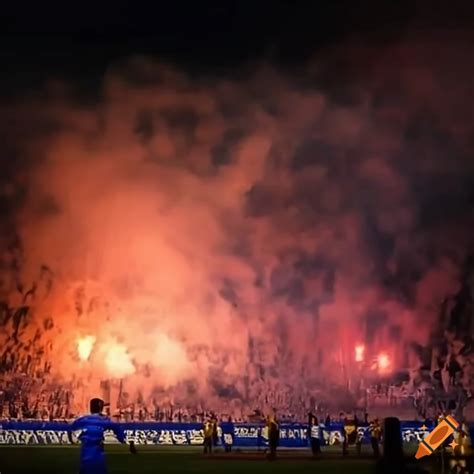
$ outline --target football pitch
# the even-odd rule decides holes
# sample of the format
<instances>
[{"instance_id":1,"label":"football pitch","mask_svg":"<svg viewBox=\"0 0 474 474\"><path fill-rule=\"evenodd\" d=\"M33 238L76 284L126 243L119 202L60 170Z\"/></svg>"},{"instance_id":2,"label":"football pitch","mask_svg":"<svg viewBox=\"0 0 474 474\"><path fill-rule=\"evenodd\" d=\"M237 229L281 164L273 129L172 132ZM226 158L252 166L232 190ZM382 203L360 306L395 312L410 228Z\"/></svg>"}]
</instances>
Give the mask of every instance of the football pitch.
<instances>
[{"instance_id":1,"label":"football pitch","mask_svg":"<svg viewBox=\"0 0 474 474\"><path fill-rule=\"evenodd\" d=\"M194 473L225 474L256 473L260 474L273 473L291 473L298 472L298 474L313 473L324 474L329 473L374 474L375 463L368 454L359 459L354 453L343 459L339 451L330 450L323 453L320 459L312 460L308 451L281 452L278 459L273 462L267 461L263 452L225 454L219 451L212 457L204 458L200 450L180 447L170 448L148 446L140 447L137 455L130 454L125 446L107 446L106 451L109 470L109 474ZM56 447L15 447L0 447L0 474L73 474L78 472L79 462L79 448L66 446Z\"/></svg>"}]
</instances>

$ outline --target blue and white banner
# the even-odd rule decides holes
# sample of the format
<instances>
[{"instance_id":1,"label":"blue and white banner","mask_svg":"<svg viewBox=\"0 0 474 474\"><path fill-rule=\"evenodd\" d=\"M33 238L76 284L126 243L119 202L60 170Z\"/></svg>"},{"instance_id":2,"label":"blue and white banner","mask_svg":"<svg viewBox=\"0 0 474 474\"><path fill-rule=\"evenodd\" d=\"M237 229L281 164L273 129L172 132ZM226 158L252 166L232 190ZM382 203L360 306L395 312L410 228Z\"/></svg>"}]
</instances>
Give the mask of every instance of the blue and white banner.
<instances>
[{"instance_id":1,"label":"blue and white banner","mask_svg":"<svg viewBox=\"0 0 474 474\"><path fill-rule=\"evenodd\" d=\"M202 424L192 423L151 423L120 423L128 442L133 441L138 445L203 445L203 433ZM25 445L70 444L68 433L70 427L67 423L17 422L0 423L0 445ZM268 446L268 437L267 430L262 424L242 423L222 423L218 429L218 442L221 446L225 442L236 447L256 448ZM300 448L308 446L308 426L304 424L280 424L280 447L289 448ZM427 426L428 430L422 428L422 422L401 422L403 441L409 443L418 443L434 425ZM338 444L342 442L342 424L332 424L322 429L323 444L328 445ZM369 443L368 426L360 426L358 430L363 442ZM115 435L105 432L105 443L116 443ZM73 442L77 442L77 433L72 433Z\"/></svg>"}]
</instances>

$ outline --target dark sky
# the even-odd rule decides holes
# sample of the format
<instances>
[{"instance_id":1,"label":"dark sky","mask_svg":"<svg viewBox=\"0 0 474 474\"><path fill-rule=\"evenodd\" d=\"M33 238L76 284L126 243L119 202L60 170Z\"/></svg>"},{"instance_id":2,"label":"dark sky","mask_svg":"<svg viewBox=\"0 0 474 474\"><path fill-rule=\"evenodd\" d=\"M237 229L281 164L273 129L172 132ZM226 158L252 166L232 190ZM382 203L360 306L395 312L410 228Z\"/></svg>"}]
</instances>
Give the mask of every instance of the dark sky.
<instances>
[{"instance_id":1,"label":"dark sky","mask_svg":"<svg viewBox=\"0 0 474 474\"><path fill-rule=\"evenodd\" d=\"M72 78L88 87L98 80L110 62L133 53L143 53L153 55L194 72L228 70L252 59L264 57L287 67L317 53L320 49L351 38L375 42L382 42L401 36L408 29L441 26L451 28L472 23L472 2L400 1L344 1L338 0L298 1L266 0L198 1L153 2L153 7L119 0L114 2L47 2L46 6L41 2L9 2L2 7L0 56L2 61L1 91L4 98L34 88L47 77Z\"/></svg>"}]
</instances>

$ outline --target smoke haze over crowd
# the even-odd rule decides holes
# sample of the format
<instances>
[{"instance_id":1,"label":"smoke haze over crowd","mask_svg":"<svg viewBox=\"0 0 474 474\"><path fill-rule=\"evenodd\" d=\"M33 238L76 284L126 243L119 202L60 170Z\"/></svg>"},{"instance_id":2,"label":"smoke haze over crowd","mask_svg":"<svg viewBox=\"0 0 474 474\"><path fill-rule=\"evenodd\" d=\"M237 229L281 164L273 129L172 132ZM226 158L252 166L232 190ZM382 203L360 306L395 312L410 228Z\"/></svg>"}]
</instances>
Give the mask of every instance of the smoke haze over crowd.
<instances>
[{"instance_id":1,"label":"smoke haze over crowd","mask_svg":"<svg viewBox=\"0 0 474 474\"><path fill-rule=\"evenodd\" d=\"M109 67L97 102L82 104L73 99L74 84L50 82L24 99L11 100L1 116L10 159L0 189L4 213L2 234L1 297L10 307L30 306L17 331L13 320L6 321L0 333L0 345L13 347L37 334L55 376L62 380L92 377L92 381L123 378L147 396L157 387L173 387L221 398L246 398L246 378L283 379L290 385L313 379L340 381L340 367L353 365L355 344L365 344L367 357L386 351L395 370L414 362L407 355L413 344L427 345L443 299L458 290L461 265L472 249L474 189L473 69L470 63L472 39L461 34L448 41L429 35L409 38L382 47L348 43L324 51L298 72L284 72L265 61L234 77L196 76L154 58L135 55Z\"/></svg>"}]
</instances>

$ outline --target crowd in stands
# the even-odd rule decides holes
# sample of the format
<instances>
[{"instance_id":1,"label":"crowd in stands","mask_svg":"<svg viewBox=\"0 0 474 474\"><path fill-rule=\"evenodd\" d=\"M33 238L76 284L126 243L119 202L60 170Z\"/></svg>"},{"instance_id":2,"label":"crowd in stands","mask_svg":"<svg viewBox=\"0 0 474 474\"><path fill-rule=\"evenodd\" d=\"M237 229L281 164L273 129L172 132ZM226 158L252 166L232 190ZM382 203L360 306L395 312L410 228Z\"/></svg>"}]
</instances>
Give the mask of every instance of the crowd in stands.
<instances>
[{"instance_id":1,"label":"crowd in stands","mask_svg":"<svg viewBox=\"0 0 474 474\"><path fill-rule=\"evenodd\" d=\"M72 417L71 408L72 395L70 390L66 388L49 389L45 388L39 389L30 380L23 378L10 378L9 380L5 379L0 379L0 419L13 419L20 420L33 419L37 420L68 419Z\"/></svg>"},{"instance_id":2,"label":"crowd in stands","mask_svg":"<svg viewBox=\"0 0 474 474\"><path fill-rule=\"evenodd\" d=\"M280 421L294 422L305 421L309 411L326 420L328 412L338 412L336 407L316 402L315 396L321 398L302 383L296 387L276 380L268 381L262 380L251 381L247 399L253 401L247 405L238 399L218 404L211 402L190 407L185 403L172 403L168 400L133 400L129 397L119 403L120 409L111 408L110 416L119 421L202 422L210 416L210 409L225 405L225 409L212 413L222 420L230 418L237 422L246 422L261 419L262 415L276 409ZM77 381L75 386L51 380L49 364L43 362L46 348L40 348L39 336L34 336L32 340L19 342L15 351L12 346L0 348L0 420L69 420L79 415ZM430 370L417 369L404 380L397 383L379 383L366 387L362 403L359 396L357 405L365 411L382 406L394 409L403 405L411 407L419 419L426 419L441 411L463 409L471 397L471 367L474 363L471 353L461 345L459 349L438 357Z\"/></svg>"},{"instance_id":3,"label":"crowd in stands","mask_svg":"<svg viewBox=\"0 0 474 474\"><path fill-rule=\"evenodd\" d=\"M236 422L250 422L259 420L271 410L276 410L280 422L305 422L310 410L322 420L326 420L331 408L321 403L315 403L314 397L308 397L305 402L299 395L293 400L275 392L271 392L262 398L256 409L240 405L239 410L212 411L197 407L174 406L169 403L160 403L155 400L146 403L142 400L124 404L119 408L107 408L111 417L117 421L128 422L145 422L149 421L166 422L203 422L212 415L221 420L231 419ZM0 420L70 420L79 414L74 403L74 390L70 387L55 388L33 383L24 377L1 377L0 382ZM406 399L410 397L405 386L379 385L367 389L368 409L377 402L389 405L398 403L401 398ZM338 419L338 414L330 417L333 422Z\"/></svg>"},{"instance_id":4,"label":"crowd in stands","mask_svg":"<svg viewBox=\"0 0 474 474\"><path fill-rule=\"evenodd\" d=\"M292 386L278 380L266 381L262 379L251 381L247 399L253 402L246 404L239 399L218 403L211 401L191 406L184 402L171 403L169 399L133 399L127 396L119 403L120 409L111 408L110 416L119 421L202 422L210 415L210 410L224 405L225 410L217 410L213 413L221 420L231 418L237 422L253 421L275 409L280 420L290 422L305 421L309 410L321 418L326 418L328 412L339 412L334 405L317 402L316 398L323 400L324 393L316 394L302 383L298 386ZM78 407L79 392L77 382L75 386L52 380L48 364L40 363L41 350L37 358L28 356L38 341L34 337L30 345L19 344L25 349L16 355L7 347L0 349L0 419L23 420L69 420L80 414ZM362 412L382 406L394 409L403 405L410 407L420 420L434 416L439 411L462 409L471 397L468 365L469 357L460 355L457 359L453 356L438 357L438 370L415 370L404 380L397 383L378 383L365 388L364 396L358 398L356 406L361 407Z\"/></svg>"},{"instance_id":5,"label":"crowd in stands","mask_svg":"<svg viewBox=\"0 0 474 474\"><path fill-rule=\"evenodd\" d=\"M316 404L310 396L305 403L299 397L286 405L279 403L270 404L268 399L256 409L240 405L239 410L213 411L199 407L174 406L169 403L160 403L155 400L149 402L137 401L121 405L120 409L108 408L110 414L116 421L135 422L157 421L162 422L202 422L213 415L222 420L230 418L236 422L256 421L271 410L276 410L279 420L283 422L300 422L306 420L308 410L325 420L329 412L335 410L323 404ZM6 379L3 376L0 380L0 420L69 420L77 416L77 404L74 404L74 389L67 387L55 388L36 384L23 377ZM393 409L404 403L412 408L418 419L428 418L438 411L452 410L465 405L469 396L466 390L454 386L449 395L437 396L430 385L421 386L411 393L406 382L399 385L379 384L367 388L366 405L360 412L382 406ZM331 416L332 421L338 416Z\"/></svg>"}]
</instances>

